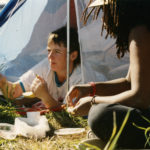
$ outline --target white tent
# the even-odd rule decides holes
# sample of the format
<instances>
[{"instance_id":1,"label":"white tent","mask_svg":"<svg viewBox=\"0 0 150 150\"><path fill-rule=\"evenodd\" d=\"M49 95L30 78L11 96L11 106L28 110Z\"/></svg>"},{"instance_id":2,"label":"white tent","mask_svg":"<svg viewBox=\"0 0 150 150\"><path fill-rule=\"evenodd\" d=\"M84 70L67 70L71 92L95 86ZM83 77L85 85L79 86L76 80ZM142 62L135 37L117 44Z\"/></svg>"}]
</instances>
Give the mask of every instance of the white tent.
<instances>
[{"instance_id":1,"label":"white tent","mask_svg":"<svg viewBox=\"0 0 150 150\"><path fill-rule=\"evenodd\" d=\"M0 72L6 75L10 80L14 81L18 79L22 74L35 65L44 59L47 55L46 50L47 39L50 32L66 24L67 20L67 0L22 0L22 4L17 8L15 4L15 6L7 15L6 21L2 21L0 28ZM128 56L125 56L123 59L119 60L116 55L115 40L108 38L106 41L105 37L105 33L101 38L101 19L94 21L89 20L84 27L81 21L81 15L87 4L88 0L71 0L71 14L70 16L71 26L76 26L76 19L79 36L79 40L81 49L81 61L83 82L96 81L102 81L119 77L126 75L128 68ZM73 8L75 3L75 14ZM11 2L16 0L10 0ZM15 3L18 5L20 3Z\"/></svg>"}]
</instances>

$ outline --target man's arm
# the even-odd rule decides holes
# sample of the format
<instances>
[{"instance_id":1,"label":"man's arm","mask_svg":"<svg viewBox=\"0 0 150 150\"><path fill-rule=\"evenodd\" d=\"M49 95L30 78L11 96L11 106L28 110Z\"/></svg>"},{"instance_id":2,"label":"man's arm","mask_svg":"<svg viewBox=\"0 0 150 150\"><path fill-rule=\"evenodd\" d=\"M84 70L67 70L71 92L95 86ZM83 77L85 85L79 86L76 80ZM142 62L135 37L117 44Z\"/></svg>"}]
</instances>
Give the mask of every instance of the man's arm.
<instances>
[{"instance_id":1,"label":"man's arm","mask_svg":"<svg viewBox=\"0 0 150 150\"><path fill-rule=\"evenodd\" d=\"M75 100L76 102L81 98L88 96L92 94L92 95L94 94L98 96L110 96L115 95L120 93L131 89L130 74L130 68L126 77L127 78L121 78L109 81L103 82L95 82L95 87L91 86L88 82L88 84L82 84L76 85L71 87L70 91L67 93L66 98L68 105L69 106L70 106L74 105L71 100L75 98L77 100ZM95 92L92 91L94 91L93 88L95 88Z\"/></svg>"},{"instance_id":2,"label":"man's arm","mask_svg":"<svg viewBox=\"0 0 150 150\"><path fill-rule=\"evenodd\" d=\"M34 94L37 98L41 99L44 104L46 107L51 109L56 107L60 105L61 105L61 103L55 100L49 93L48 89L47 84L43 78L38 75L37 76L33 81L31 85L31 89Z\"/></svg>"},{"instance_id":3,"label":"man's arm","mask_svg":"<svg viewBox=\"0 0 150 150\"><path fill-rule=\"evenodd\" d=\"M133 107L142 108L148 108L150 104L150 99L149 101L150 95L150 72L149 68L150 64L150 57L149 59L150 53L150 43L149 45L150 39L150 34L149 30L145 27L143 26L139 26L132 30L131 34L130 35L130 46L129 44L130 52L130 69L131 85L131 89L128 90L119 94L113 96L97 97L95 98L96 103L118 103Z\"/></svg>"},{"instance_id":4,"label":"man's arm","mask_svg":"<svg viewBox=\"0 0 150 150\"><path fill-rule=\"evenodd\" d=\"M57 107L61 105L62 104L58 101L57 101L53 98L52 97L49 93L48 93L44 95L41 99L44 104L47 108L52 109Z\"/></svg>"},{"instance_id":5,"label":"man's arm","mask_svg":"<svg viewBox=\"0 0 150 150\"><path fill-rule=\"evenodd\" d=\"M131 85L130 81L128 77L124 78L121 78L109 81L96 83L95 82L96 86L96 91L95 95L104 96L110 96L115 95L117 94L131 89Z\"/></svg>"}]
</instances>

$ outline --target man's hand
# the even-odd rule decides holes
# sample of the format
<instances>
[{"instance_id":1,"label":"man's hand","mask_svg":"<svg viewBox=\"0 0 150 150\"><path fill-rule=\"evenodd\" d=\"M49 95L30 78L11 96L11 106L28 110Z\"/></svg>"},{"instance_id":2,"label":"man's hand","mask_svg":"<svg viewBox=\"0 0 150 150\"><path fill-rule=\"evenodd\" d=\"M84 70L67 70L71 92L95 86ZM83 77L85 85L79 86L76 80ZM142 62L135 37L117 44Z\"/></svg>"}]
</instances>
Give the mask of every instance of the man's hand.
<instances>
[{"instance_id":1,"label":"man's hand","mask_svg":"<svg viewBox=\"0 0 150 150\"><path fill-rule=\"evenodd\" d=\"M47 85L44 79L39 76L37 76L33 81L31 85L31 90L35 96L41 99L43 99L45 96L46 95L48 94L48 90Z\"/></svg>"},{"instance_id":2,"label":"man's hand","mask_svg":"<svg viewBox=\"0 0 150 150\"><path fill-rule=\"evenodd\" d=\"M91 89L90 85L86 84L81 84L83 85L78 85L72 86L66 96L66 102L68 106L75 106L75 105L79 100L79 99L89 95L90 91L90 87Z\"/></svg>"},{"instance_id":3,"label":"man's hand","mask_svg":"<svg viewBox=\"0 0 150 150\"><path fill-rule=\"evenodd\" d=\"M89 96L87 97L82 98L76 103L75 107L68 107L67 111L73 115L84 116L88 115L88 113L91 107L91 101L92 97Z\"/></svg>"}]
</instances>

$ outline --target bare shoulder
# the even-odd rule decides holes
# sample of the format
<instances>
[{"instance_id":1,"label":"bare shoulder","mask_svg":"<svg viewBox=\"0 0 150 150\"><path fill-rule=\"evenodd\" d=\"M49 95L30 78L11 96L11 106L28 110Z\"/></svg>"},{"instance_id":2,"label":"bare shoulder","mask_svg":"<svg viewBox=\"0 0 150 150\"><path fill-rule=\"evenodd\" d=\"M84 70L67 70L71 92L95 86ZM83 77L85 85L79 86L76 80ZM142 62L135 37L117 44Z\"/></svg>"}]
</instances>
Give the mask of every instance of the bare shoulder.
<instances>
[{"instance_id":1,"label":"bare shoulder","mask_svg":"<svg viewBox=\"0 0 150 150\"><path fill-rule=\"evenodd\" d=\"M130 60L139 61L141 66L142 67L146 66L146 62L148 66L149 64L150 66L150 32L146 26L139 26L135 27L135 28L131 30L129 37L129 46L130 56Z\"/></svg>"},{"instance_id":2,"label":"bare shoulder","mask_svg":"<svg viewBox=\"0 0 150 150\"><path fill-rule=\"evenodd\" d=\"M133 56L132 53L133 55L134 53L134 57L132 59L135 57L136 60L136 58L139 59L137 58L141 59L146 60L147 57L148 60L146 61L150 60L149 58L150 54L150 29L149 31L147 27L143 25L144 26L138 26L131 30L129 37L129 47L130 55Z\"/></svg>"},{"instance_id":3,"label":"bare shoulder","mask_svg":"<svg viewBox=\"0 0 150 150\"><path fill-rule=\"evenodd\" d=\"M143 43L143 42L146 43L144 42L149 42L150 38L150 30L148 30L148 28L146 26L142 25L140 26L138 26L132 29L129 36L129 41L130 43L133 39L134 40L138 43L135 44L139 45ZM149 43L148 45L150 45Z\"/></svg>"}]
</instances>

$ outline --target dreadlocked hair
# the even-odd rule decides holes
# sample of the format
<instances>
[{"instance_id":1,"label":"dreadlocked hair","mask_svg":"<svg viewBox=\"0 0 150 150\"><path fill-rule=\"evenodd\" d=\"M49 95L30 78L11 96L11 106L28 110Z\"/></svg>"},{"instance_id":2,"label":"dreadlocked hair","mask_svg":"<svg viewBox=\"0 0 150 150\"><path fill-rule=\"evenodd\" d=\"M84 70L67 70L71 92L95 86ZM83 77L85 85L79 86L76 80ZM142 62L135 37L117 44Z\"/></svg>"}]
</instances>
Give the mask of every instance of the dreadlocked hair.
<instances>
[{"instance_id":1,"label":"dreadlocked hair","mask_svg":"<svg viewBox=\"0 0 150 150\"><path fill-rule=\"evenodd\" d=\"M150 0L103 0L104 2L105 3L101 6L96 6L92 8L91 9L89 13L87 13L88 7L94 0L89 0L89 2L83 13L82 18L82 19L84 22L85 25L90 15L94 12L93 19L97 19L101 9L103 12L103 22L101 34L102 34L104 29L107 31L106 39L108 36L115 38L116 39L116 43L117 53L116 53L118 57L119 58L124 56L125 52L129 51L129 35L131 30L135 27L139 25L143 25L147 26L148 30L150 30L150 17L149 13L150 9Z\"/></svg>"}]
</instances>

